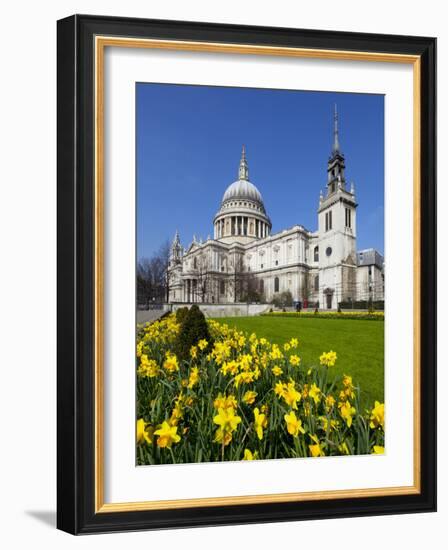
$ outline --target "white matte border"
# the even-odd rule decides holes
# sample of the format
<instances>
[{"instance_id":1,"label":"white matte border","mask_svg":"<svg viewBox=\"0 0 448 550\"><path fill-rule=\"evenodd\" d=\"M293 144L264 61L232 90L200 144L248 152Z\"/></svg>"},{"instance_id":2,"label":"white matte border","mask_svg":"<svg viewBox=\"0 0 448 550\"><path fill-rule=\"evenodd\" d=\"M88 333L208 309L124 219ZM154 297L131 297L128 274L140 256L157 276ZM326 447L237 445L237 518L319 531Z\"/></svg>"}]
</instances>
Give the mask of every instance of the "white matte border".
<instances>
[{"instance_id":1,"label":"white matte border","mask_svg":"<svg viewBox=\"0 0 448 550\"><path fill-rule=\"evenodd\" d=\"M105 53L105 328L104 410L105 472L104 494L106 503L215 497L402 486L413 486L413 299L413 78L411 65L368 62L340 61L230 54L224 54L107 47ZM296 459L139 467L135 466L135 145L135 82L157 82L307 90L376 93L385 94L385 256L387 265L385 343L385 378L387 422L385 455Z\"/></svg>"}]
</instances>

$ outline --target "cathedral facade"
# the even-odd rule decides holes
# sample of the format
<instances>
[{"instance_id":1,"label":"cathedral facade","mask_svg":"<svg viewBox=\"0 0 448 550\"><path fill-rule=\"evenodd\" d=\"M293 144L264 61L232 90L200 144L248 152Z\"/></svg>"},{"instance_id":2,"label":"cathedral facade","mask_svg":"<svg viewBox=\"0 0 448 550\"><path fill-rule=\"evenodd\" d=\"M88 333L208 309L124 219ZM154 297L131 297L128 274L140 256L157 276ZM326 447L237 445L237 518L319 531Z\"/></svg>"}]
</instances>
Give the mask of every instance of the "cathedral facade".
<instances>
[{"instance_id":1,"label":"cathedral facade","mask_svg":"<svg viewBox=\"0 0 448 550\"><path fill-rule=\"evenodd\" d=\"M333 145L327 168L327 180L325 193L320 193L317 211L317 231L310 231L300 224L273 234L272 225L261 194L249 178L249 172L244 145L238 171L238 179L227 188L213 222L214 236L203 242L195 238L187 248L183 247L177 232L172 243L168 271L169 302L235 303L257 296L260 301L269 302L277 295L289 290L293 300L307 307L307 303L325 309L336 309L341 301L384 300L384 265L382 256L373 249L357 251L356 240L357 207L354 186L347 188L344 156L340 150L337 113L335 109Z\"/></svg>"}]
</instances>

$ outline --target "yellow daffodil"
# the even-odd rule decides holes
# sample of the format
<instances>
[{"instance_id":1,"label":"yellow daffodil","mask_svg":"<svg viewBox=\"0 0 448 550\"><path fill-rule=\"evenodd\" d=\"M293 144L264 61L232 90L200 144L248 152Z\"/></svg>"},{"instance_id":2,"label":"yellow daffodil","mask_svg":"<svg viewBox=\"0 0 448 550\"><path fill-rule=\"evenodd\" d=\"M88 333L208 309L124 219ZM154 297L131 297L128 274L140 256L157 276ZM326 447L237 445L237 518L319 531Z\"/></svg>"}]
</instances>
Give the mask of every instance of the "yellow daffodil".
<instances>
[{"instance_id":1,"label":"yellow daffodil","mask_svg":"<svg viewBox=\"0 0 448 550\"><path fill-rule=\"evenodd\" d=\"M242 399L244 403L249 404L247 405L253 404L257 396L257 392L249 390L247 390Z\"/></svg>"},{"instance_id":2,"label":"yellow daffodil","mask_svg":"<svg viewBox=\"0 0 448 550\"><path fill-rule=\"evenodd\" d=\"M234 380L234 384L237 389L242 383L247 384L248 384L254 381L255 377L255 372L253 371L250 371L246 372L242 372L235 376Z\"/></svg>"},{"instance_id":3,"label":"yellow daffodil","mask_svg":"<svg viewBox=\"0 0 448 550\"><path fill-rule=\"evenodd\" d=\"M265 414L261 413L260 412L258 408L254 408L254 428L256 432L259 439L262 440L263 438L263 431L267 426L267 418Z\"/></svg>"},{"instance_id":4,"label":"yellow daffodil","mask_svg":"<svg viewBox=\"0 0 448 550\"><path fill-rule=\"evenodd\" d=\"M257 460L258 458L258 451L252 452L248 449L245 449L244 451L244 455L243 460L247 461L252 460Z\"/></svg>"},{"instance_id":5,"label":"yellow daffodil","mask_svg":"<svg viewBox=\"0 0 448 550\"><path fill-rule=\"evenodd\" d=\"M301 358L296 355L291 355L290 357L290 361L291 365L296 366L298 366L300 364Z\"/></svg>"},{"instance_id":6,"label":"yellow daffodil","mask_svg":"<svg viewBox=\"0 0 448 550\"><path fill-rule=\"evenodd\" d=\"M179 399L176 399L174 408L173 408L169 422L170 426L177 426L180 420L182 419L183 415L183 409L182 402L183 398L181 393L178 398Z\"/></svg>"},{"instance_id":7,"label":"yellow daffodil","mask_svg":"<svg viewBox=\"0 0 448 550\"><path fill-rule=\"evenodd\" d=\"M223 374L225 375L229 374L233 376L237 374L238 370L238 364L236 361L232 360L233 361L224 362L220 369Z\"/></svg>"},{"instance_id":8,"label":"yellow daffodil","mask_svg":"<svg viewBox=\"0 0 448 550\"><path fill-rule=\"evenodd\" d=\"M276 376L280 376L283 372L283 370L278 366L276 366L271 369L275 377Z\"/></svg>"},{"instance_id":9,"label":"yellow daffodil","mask_svg":"<svg viewBox=\"0 0 448 550\"><path fill-rule=\"evenodd\" d=\"M253 358L251 354L244 354L240 356L240 362L239 360L240 368L242 371L246 371L250 370L253 363Z\"/></svg>"},{"instance_id":10,"label":"yellow daffodil","mask_svg":"<svg viewBox=\"0 0 448 550\"><path fill-rule=\"evenodd\" d=\"M327 396L325 400L325 405L327 412L330 412L334 406L336 402L335 398L334 398L331 394Z\"/></svg>"},{"instance_id":11,"label":"yellow daffodil","mask_svg":"<svg viewBox=\"0 0 448 550\"><path fill-rule=\"evenodd\" d=\"M136 352L137 357L141 357L143 348L145 343L142 339L137 345L137 354Z\"/></svg>"},{"instance_id":12,"label":"yellow daffodil","mask_svg":"<svg viewBox=\"0 0 448 550\"><path fill-rule=\"evenodd\" d=\"M316 405L317 404L320 402L321 396L321 391L319 387L314 383L313 383L309 391L309 397L313 399Z\"/></svg>"},{"instance_id":13,"label":"yellow daffodil","mask_svg":"<svg viewBox=\"0 0 448 550\"><path fill-rule=\"evenodd\" d=\"M187 388L192 389L199 381L200 377L199 372L199 368L194 366L191 370L189 377L188 384Z\"/></svg>"},{"instance_id":14,"label":"yellow daffodil","mask_svg":"<svg viewBox=\"0 0 448 550\"><path fill-rule=\"evenodd\" d=\"M283 347L284 349L284 351L289 351L290 349L290 345L289 343L285 343Z\"/></svg>"},{"instance_id":15,"label":"yellow daffodil","mask_svg":"<svg viewBox=\"0 0 448 550\"><path fill-rule=\"evenodd\" d=\"M283 355L280 349L277 344L273 344L272 347L271 351L269 355L272 360L278 360L283 358Z\"/></svg>"},{"instance_id":16,"label":"yellow daffodil","mask_svg":"<svg viewBox=\"0 0 448 550\"><path fill-rule=\"evenodd\" d=\"M306 432L302 426L302 421L296 417L294 410L289 413L284 415L284 419L286 423L288 433L295 437L300 433L304 434Z\"/></svg>"},{"instance_id":17,"label":"yellow daffodil","mask_svg":"<svg viewBox=\"0 0 448 550\"><path fill-rule=\"evenodd\" d=\"M162 448L166 447L170 448L173 443L178 443L181 439L177 432L177 426L172 426L165 420L158 429L153 434L159 436L157 441L157 445Z\"/></svg>"},{"instance_id":18,"label":"yellow daffodil","mask_svg":"<svg viewBox=\"0 0 448 550\"><path fill-rule=\"evenodd\" d=\"M373 448L372 454L384 454L385 449L384 446L374 445Z\"/></svg>"},{"instance_id":19,"label":"yellow daffodil","mask_svg":"<svg viewBox=\"0 0 448 550\"><path fill-rule=\"evenodd\" d=\"M282 396L285 401L287 405L291 406L293 409L297 410L297 403L301 398L301 394L295 388L295 382L291 381L291 382L287 384Z\"/></svg>"},{"instance_id":20,"label":"yellow daffodil","mask_svg":"<svg viewBox=\"0 0 448 550\"><path fill-rule=\"evenodd\" d=\"M223 409L232 408L236 409L237 407L237 401L234 395L230 395L226 396L220 393L219 393L217 397L215 398L214 403L214 407L216 410Z\"/></svg>"},{"instance_id":21,"label":"yellow daffodil","mask_svg":"<svg viewBox=\"0 0 448 550\"><path fill-rule=\"evenodd\" d=\"M215 359L216 363L219 365L223 364L230 356L231 352L231 348L227 342L221 342L217 341L214 345L212 354Z\"/></svg>"},{"instance_id":22,"label":"yellow daffodil","mask_svg":"<svg viewBox=\"0 0 448 550\"><path fill-rule=\"evenodd\" d=\"M172 373L179 370L178 360L177 359L176 355L172 354L169 352L166 353L166 358L164 364L164 369L171 373Z\"/></svg>"},{"instance_id":23,"label":"yellow daffodil","mask_svg":"<svg viewBox=\"0 0 448 550\"><path fill-rule=\"evenodd\" d=\"M320 357L320 364L324 366L330 367L334 366L337 359L337 355L335 351L332 351L328 352L324 352Z\"/></svg>"},{"instance_id":24,"label":"yellow daffodil","mask_svg":"<svg viewBox=\"0 0 448 550\"><path fill-rule=\"evenodd\" d=\"M149 444L153 444L152 443L153 428L149 424L145 422L143 418L137 419L136 428L137 444L141 444L145 442Z\"/></svg>"},{"instance_id":25,"label":"yellow daffodil","mask_svg":"<svg viewBox=\"0 0 448 550\"><path fill-rule=\"evenodd\" d=\"M370 427L373 429L380 427L384 428L385 408L385 404L375 401L375 405L371 412L370 419Z\"/></svg>"},{"instance_id":26,"label":"yellow daffodil","mask_svg":"<svg viewBox=\"0 0 448 550\"><path fill-rule=\"evenodd\" d=\"M142 377L146 377L153 378L159 374L159 367L154 359L149 359L147 354L141 354L140 359L140 364L137 370L137 374Z\"/></svg>"},{"instance_id":27,"label":"yellow daffodil","mask_svg":"<svg viewBox=\"0 0 448 550\"><path fill-rule=\"evenodd\" d=\"M274 388L274 391L276 395L283 397L284 394L286 390L287 385L286 384L281 382L277 382Z\"/></svg>"},{"instance_id":28,"label":"yellow daffodil","mask_svg":"<svg viewBox=\"0 0 448 550\"><path fill-rule=\"evenodd\" d=\"M348 399L354 399L355 395L354 390L355 389L352 383L352 377L347 375L344 375L342 382L344 387L340 392L340 396L339 396L341 401Z\"/></svg>"},{"instance_id":29,"label":"yellow daffodil","mask_svg":"<svg viewBox=\"0 0 448 550\"><path fill-rule=\"evenodd\" d=\"M340 403L339 404L339 409L341 416L345 421L348 427L350 428L352 424L352 418L355 413L356 413L356 409L355 408L351 406L350 402L347 399L347 401Z\"/></svg>"},{"instance_id":30,"label":"yellow daffodil","mask_svg":"<svg viewBox=\"0 0 448 550\"><path fill-rule=\"evenodd\" d=\"M308 446L312 457L321 457L326 456L317 436L310 434L309 434L311 439L314 441L314 444L311 444Z\"/></svg>"},{"instance_id":31,"label":"yellow daffodil","mask_svg":"<svg viewBox=\"0 0 448 550\"><path fill-rule=\"evenodd\" d=\"M298 339L296 338L291 338L290 342L290 346L293 350L294 349L298 347Z\"/></svg>"},{"instance_id":32,"label":"yellow daffodil","mask_svg":"<svg viewBox=\"0 0 448 550\"><path fill-rule=\"evenodd\" d=\"M223 443L225 446L229 444L232 439L232 434L237 428L242 419L239 416L235 415L235 411L232 407L225 409L220 408L217 415L213 417L213 422L219 426L216 432L215 437L215 442Z\"/></svg>"},{"instance_id":33,"label":"yellow daffodil","mask_svg":"<svg viewBox=\"0 0 448 550\"><path fill-rule=\"evenodd\" d=\"M192 346L190 349L190 355L192 359L196 359L197 358L198 350L197 346Z\"/></svg>"},{"instance_id":34,"label":"yellow daffodil","mask_svg":"<svg viewBox=\"0 0 448 550\"><path fill-rule=\"evenodd\" d=\"M205 339L201 339L200 341L199 339L198 346L201 351L203 351L208 345L208 341Z\"/></svg>"}]
</instances>

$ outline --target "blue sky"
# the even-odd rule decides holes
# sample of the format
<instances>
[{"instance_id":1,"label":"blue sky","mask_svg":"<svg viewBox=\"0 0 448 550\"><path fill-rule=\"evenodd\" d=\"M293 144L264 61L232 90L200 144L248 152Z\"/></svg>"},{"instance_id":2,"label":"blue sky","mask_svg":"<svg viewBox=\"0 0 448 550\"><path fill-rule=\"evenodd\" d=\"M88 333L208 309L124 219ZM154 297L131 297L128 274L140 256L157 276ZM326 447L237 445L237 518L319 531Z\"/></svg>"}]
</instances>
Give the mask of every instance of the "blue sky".
<instances>
[{"instance_id":1,"label":"blue sky","mask_svg":"<svg viewBox=\"0 0 448 550\"><path fill-rule=\"evenodd\" d=\"M327 160L331 151L334 103L338 106L341 151L345 154L347 182L354 181L358 206L357 215L358 249L373 247L383 253L384 247L384 98L380 95L197 86L138 83L136 93L137 153L137 258L148 257L179 229L182 244L187 247L194 235L204 238L213 234L213 219L225 190L237 177L241 148L245 143L250 179L261 192L275 232L299 224L313 231L317 229L317 211L320 189L325 189Z\"/></svg>"}]
</instances>

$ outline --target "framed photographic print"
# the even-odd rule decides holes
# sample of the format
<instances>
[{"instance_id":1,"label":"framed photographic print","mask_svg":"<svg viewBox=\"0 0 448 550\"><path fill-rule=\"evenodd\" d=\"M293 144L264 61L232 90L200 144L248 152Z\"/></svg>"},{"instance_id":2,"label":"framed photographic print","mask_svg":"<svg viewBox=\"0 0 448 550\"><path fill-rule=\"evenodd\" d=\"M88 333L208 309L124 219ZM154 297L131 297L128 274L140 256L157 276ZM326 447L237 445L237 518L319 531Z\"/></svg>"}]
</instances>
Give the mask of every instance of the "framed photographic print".
<instances>
[{"instance_id":1,"label":"framed photographic print","mask_svg":"<svg viewBox=\"0 0 448 550\"><path fill-rule=\"evenodd\" d=\"M435 38L254 27L75 15L58 22L58 527L72 534L432 511L436 510L436 421Z\"/></svg>"}]
</instances>

